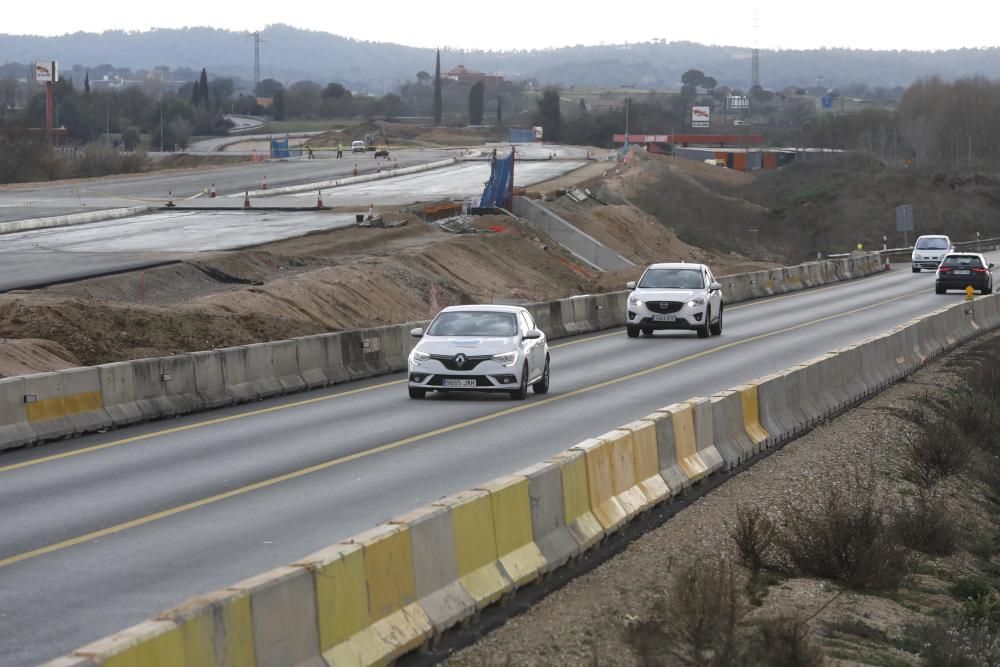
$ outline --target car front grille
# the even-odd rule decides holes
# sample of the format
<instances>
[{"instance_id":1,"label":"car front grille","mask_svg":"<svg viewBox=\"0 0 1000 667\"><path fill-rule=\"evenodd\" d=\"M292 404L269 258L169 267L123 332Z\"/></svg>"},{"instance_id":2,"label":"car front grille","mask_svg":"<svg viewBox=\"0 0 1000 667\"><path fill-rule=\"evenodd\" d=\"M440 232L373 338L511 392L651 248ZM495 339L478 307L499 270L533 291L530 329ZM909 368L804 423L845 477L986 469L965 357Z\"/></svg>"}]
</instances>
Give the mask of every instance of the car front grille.
<instances>
[{"instance_id":1,"label":"car front grille","mask_svg":"<svg viewBox=\"0 0 1000 667\"><path fill-rule=\"evenodd\" d=\"M458 355L432 355L431 358L440 362L444 365L446 369L453 371L469 371L475 368L479 363L491 359L491 356L464 356L464 364L459 364L457 360Z\"/></svg>"},{"instance_id":2,"label":"car front grille","mask_svg":"<svg viewBox=\"0 0 1000 667\"><path fill-rule=\"evenodd\" d=\"M650 311L661 314L671 314L679 311L684 307L684 302L672 301L648 301L644 303Z\"/></svg>"}]
</instances>

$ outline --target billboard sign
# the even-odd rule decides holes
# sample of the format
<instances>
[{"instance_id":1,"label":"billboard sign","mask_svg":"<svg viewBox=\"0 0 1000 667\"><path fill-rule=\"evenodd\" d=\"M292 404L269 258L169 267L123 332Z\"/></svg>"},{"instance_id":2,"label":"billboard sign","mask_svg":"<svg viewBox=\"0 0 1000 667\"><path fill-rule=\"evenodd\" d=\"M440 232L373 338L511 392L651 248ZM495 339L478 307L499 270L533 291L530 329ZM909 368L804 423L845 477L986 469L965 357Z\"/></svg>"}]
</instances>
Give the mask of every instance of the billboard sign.
<instances>
[{"instance_id":1,"label":"billboard sign","mask_svg":"<svg viewBox=\"0 0 1000 667\"><path fill-rule=\"evenodd\" d=\"M728 109L741 110L748 110L750 105L750 98L747 96L741 96L729 95L726 101Z\"/></svg>"},{"instance_id":2,"label":"billboard sign","mask_svg":"<svg viewBox=\"0 0 1000 667\"><path fill-rule=\"evenodd\" d=\"M711 107L707 106L691 106L691 126L695 128L706 128L710 127L711 113Z\"/></svg>"},{"instance_id":3,"label":"billboard sign","mask_svg":"<svg viewBox=\"0 0 1000 667\"><path fill-rule=\"evenodd\" d=\"M52 83L58 80L57 75L57 63L54 61L36 61L34 64L34 77L36 82L41 83Z\"/></svg>"},{"instance_id":4,"label":"billboard sign","mask_svg":"<svg viewBox=\"0 0 1000 667\"><path fill-rule=\"evenodd\" d=\"M534 133L534 137L536 141L541 141L543 138L543 133L544 131L542 126L534 126L533 129Z\"/></svg>"}]
</instances>

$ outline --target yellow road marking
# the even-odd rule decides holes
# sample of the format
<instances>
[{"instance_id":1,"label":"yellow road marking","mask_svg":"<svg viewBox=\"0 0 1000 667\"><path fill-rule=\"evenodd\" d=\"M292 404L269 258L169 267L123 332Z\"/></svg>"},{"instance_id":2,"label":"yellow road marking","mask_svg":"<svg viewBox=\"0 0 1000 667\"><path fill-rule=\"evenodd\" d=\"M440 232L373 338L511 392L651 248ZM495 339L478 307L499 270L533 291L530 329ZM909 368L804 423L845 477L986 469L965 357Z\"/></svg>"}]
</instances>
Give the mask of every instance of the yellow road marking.
<instances>
[{"instance_id":1,"label":"yellow road marking","mask_svg":"<svg viewBox=\"0 0 1000 667\"><path fill-rule=\"evenodd\" d=\"M148 433L62 453L0 467L0 473L11 471L142 441L236 420L303 406L406 383L406 379L402 379L332 394L259 409ZM728 311L763 305L780 300L804 296L859 283L884 276L884 273L867 277L838 283L830 286L799 291L794 293L756 299L738 306L727 308ZM550 346L550 349L558 349L619 335L622 327L617 327L610 332Z\"/></svg>"},{"instance_id":2,"label":"yellow road marking","mask_svg":"<svg viewBox=\"0 0 1000 667\"><path fill-rule=\"evenodd\" d=\"M783 334L830 320L848 316L929 291L925 289L906 294L877 303L795 325L771 332L728 343L622 376L553 396L405 438L370 449L334 459L158 512L0 560L0 568L98 539L220 501L272 486L346 463L405 446L417 442L517 413L625 382L706 356L763 339Z\"/></svg>"}]
</instances>

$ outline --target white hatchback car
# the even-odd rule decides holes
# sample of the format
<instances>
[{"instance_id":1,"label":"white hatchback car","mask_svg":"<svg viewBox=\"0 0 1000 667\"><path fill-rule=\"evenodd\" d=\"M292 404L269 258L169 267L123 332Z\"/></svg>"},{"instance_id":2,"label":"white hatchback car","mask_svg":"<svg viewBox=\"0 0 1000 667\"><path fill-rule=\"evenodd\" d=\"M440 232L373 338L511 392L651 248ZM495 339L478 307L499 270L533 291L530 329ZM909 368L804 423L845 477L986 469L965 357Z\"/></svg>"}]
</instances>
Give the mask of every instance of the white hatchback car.
<instances>
[{"instance_id":1,"label":"white hatchback car","mask_svg":"<svg viewBox=\"0 0 1000 667\"><path fill-rule=\"evenodd\" d=\"M648 266L638 282L630 281L626 288L633 290L628 297L626 329L628 337L637 338L640 332L650 337L655 330L695 330L700 338L721 334L724 303L721 287L716 281L709 267L703 264L673 263L659 263Z\"/></svg>"},{"instance_id":2,"label":"white hatchback car","mask_svg":"<svg viewBox=\"0 0 1000 667\"><path fill-rule=\"evenodd\" d=\"M530 385L538 395L547 393L550 381L550 357L545 334L538 329L529 312L523 307L495 305L450 306L440 311L425 331L419 328L411 330L411 335L422 339L410 353L408 367L408 388L410 398L424 398L428 391L468 391L509 392L513 399L525 399Z\"/></svg>"},{"instance_id":3,"label":"white hatchback car","mask_svg":"<svg viewBox=\"0 0 1000 667\"><path fill-rule=\"evenodd\" d=\"M954 247L948 236L942 235L925 235L919 237L915 242L911 260L913 273L920 273L922 269L929 269L936 270L945 256L954 251Z\"/></svg>"}]
</instances>

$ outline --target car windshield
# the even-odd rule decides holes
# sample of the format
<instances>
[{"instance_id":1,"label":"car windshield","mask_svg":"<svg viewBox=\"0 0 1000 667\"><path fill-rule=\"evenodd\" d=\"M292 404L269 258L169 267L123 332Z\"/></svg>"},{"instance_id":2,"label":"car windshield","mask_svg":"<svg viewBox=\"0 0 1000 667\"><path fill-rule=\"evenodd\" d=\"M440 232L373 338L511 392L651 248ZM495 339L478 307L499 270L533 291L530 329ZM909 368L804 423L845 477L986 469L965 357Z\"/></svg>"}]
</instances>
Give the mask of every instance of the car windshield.
<instances>
[{"instance_id":1,"label":"car windshield","mask_svg":"<svg viewBox=\"0 0 1000 667\"><path fill-rule=\"evenodd\" d=\"M917 241L915 248L923 250L945 250L949 248L949 242L943 238L924 238Z\"/></svg>"},{"instance_id":2,"label":"car windshield","mask_svg":"<svg viewBox=\"0 0 1000 667\"><path fill-rule=\"evenodd\" d=\"M981 260L976 256L964 256L955 255L946 257L941 266L952 267L983 267Z\"/></svg>"},{"instance_id":3,"label":"car windshield","mask_svg":"<svg viewBox=\"0 0 1000 667\"><path fill-rule=\"evenodd\" d=\"M453 311L440 313L430 325L427 334L433 336L466 336L509 337L518 334L515 313L479 311Z\"/></svg>"},{"instance_id":4,"label":"car windshield","mask_svg":"<svg viewBox=\"0 0 1000 667\"><path fill-rule=\"evenodd\" d=\"M681 269L671 268L669 269L649 269L644 273L638 286L640 288L681 289L704 289L704 282L701 271L697 269Z\"/></svg>"}]
</instances>

